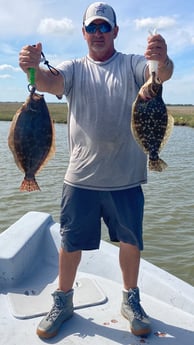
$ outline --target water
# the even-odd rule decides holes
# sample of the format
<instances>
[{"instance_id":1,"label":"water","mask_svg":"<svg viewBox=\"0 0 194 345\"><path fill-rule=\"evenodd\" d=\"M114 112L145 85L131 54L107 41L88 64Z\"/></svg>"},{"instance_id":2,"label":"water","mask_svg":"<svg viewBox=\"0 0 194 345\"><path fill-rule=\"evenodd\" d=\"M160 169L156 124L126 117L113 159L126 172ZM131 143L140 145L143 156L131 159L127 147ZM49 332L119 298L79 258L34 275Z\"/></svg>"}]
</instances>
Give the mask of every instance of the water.
<instances>
[{"instance_id":1,"label":"water","mask_svg":"<svg viewBox=\"0 0 194 345\"><path fill-rule=\"evenodd\" d=\"M149 183L143 187L145 195L144 238L144 244L145 248L142 254L144 258L153 263L186 281L194 286L194 234L193 236L194 213L194 129L183 127L175 127L172 135L168 143L162 151L161 156L169 165L168 169L162 173L149 173ZM67 125L55 124L56 132L56 152L55 156L37 176L37 179L42 192L26 193L19 192L19 188L23 175L16 166L11 153L7 145L7 138L10 125L10 122L0 122L0 166L1 170L0 179L0 189L1 193L0 204L0 231L4 231L8 227L24 214L29 211L41 211L50 213L53 217L55 221L59 221L60 205L62 187L65 170L68 162L67 137ZM105 227L103 225L103 239L108 239Z\"/></svg>"},{"instance_id":2,"label":"water","mask_svg":"<svg viewBox=\"0 0 194 345\"><path fill-rule=\"evenodd\" d=\"M42 192L22 193L19 190L20 185L23 178L23 174L17 167L13 159L12 154L8 148L7 139L10 126L10 122L0 122L0 169L1 167L0 182L1 197L0 204L0 217L1 221L0 226L0 231L3 231L25 213L31 211L41 211L51 213L55 221L59 221L60 204L61 194L64 176L65 168L68 162L67 143L67 126L55 124L56 136L56 152L54 158L51 159L46 166L37 176L37 180Z\"/></svg>"},{"instance_id":3,"label":"water","mask_svg":"<svg viewBox=\"0 0 194 345\"><path fill-rule=\"evenodd\" d=\"M175 127L171 138L164 151L160 154L168 163L169 167L164 173L149 173L149 182L144 188L146 200L144 223L144 230L145 248L144 257L154 263L176 275L186 281L194 285L194 129L183 127Z\"/></svg>"}]
</instances>

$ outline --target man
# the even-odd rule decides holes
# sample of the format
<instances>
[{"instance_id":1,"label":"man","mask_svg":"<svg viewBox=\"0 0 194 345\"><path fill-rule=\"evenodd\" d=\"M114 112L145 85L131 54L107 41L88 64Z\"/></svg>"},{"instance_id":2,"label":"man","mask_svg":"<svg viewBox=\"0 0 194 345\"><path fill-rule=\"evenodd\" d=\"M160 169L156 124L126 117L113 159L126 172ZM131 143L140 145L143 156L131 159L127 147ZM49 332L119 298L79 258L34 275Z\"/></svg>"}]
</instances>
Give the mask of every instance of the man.
<instances>
[{"instance_id":1,"label":"man","mask_svg":"<svg viewBox=\"0 0 194 345\"><path fill-rule=\"evenodd\" d=\"M50 71L39 67L42 47L40 43L35 46L25 46L20 53L19 63L24 72L28 74L28 68L33 67L36 71L36 86L38 90L60 96L64 94L68 100L69 110L69 116L68 120L69 132L70 161L66 172L61 205L61 248L59 256L59 288L53 293L54 303L51 310L40 323L37 329L37 333L40 337L47 338L55 336L63 322L73 316L73 285L76 273L81 257L81 250L99 249L100 237L100 219L103 218L109 230L110 240L120 242L120 253L119 258L123 279L123 298L121 310L122 315L129 320L132 332L136 335L145 335L151 332L150 320L140 304L139 291L137 283L140 259L140 252L143 248L142 231L144 200L141 184L147 182L147 166L146 157L135 141L130 131L130 119L131 107L140 87L149 78L149 72L147 60L158 60L158 76L163 82L171 77L173 69L173 64L167 55L167 47L164 39L159 34L149 37L145 57L136 55L127 55L117 52L114 47L114 41L119 31L114 10L106 3L97 2L90 5L84 15L82 32L88 46L89 54L83 58L61 63L57 68L60 72L58 76L54 76Z\"/></svg>"}]
</instances>

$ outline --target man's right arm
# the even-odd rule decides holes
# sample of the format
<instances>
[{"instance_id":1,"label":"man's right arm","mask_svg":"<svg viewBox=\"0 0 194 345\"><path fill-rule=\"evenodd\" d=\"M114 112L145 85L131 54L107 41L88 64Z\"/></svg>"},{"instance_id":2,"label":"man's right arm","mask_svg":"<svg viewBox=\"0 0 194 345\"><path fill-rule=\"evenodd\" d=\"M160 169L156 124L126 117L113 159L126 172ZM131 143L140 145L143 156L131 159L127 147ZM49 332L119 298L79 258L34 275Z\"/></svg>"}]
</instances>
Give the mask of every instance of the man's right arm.
<instances>
[{"instance_id":1,"label":"man's right arm","mask_svg":"<svg viewBox=\"0 0 194 345\"><path fill-rule=\"evenodd\" d=\"M64 91L64 81L63 77L59 74L58 75L54 74L49 70L44 69L39 66L41 59L41 55L42 47L41 43L36 44L38 45L32 46L26 46L21 49L19 56L19 64L21 68L28 76L29 78L29 68L34 68L35 70L35 82L37 90L41 92L47 92L56 95L62 95Z\"/></svg>"}]
</instances>

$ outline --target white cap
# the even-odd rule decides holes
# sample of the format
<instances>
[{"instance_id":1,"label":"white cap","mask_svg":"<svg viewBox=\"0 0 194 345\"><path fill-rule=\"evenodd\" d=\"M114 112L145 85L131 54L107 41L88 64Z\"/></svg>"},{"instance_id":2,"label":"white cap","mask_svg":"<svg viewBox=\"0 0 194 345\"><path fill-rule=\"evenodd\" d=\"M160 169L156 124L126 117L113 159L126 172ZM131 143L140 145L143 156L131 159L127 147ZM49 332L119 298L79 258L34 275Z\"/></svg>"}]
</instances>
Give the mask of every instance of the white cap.
<instances>
[{"instance_id":1,"label":"white cap","mask_svg":"<svg viewBox=\"0 0 194 345\"><path fill-rule=\"evenodd\" d=\"M88 7L84 15L83 20L83 24L87 26L92 22L95 20L100 19L101 19L107 22L111 25L112 28L115 27L116 23L116 16L114 11L112 7L107 4L103 2L95 2Z\"/></svg>"}]
</instances>

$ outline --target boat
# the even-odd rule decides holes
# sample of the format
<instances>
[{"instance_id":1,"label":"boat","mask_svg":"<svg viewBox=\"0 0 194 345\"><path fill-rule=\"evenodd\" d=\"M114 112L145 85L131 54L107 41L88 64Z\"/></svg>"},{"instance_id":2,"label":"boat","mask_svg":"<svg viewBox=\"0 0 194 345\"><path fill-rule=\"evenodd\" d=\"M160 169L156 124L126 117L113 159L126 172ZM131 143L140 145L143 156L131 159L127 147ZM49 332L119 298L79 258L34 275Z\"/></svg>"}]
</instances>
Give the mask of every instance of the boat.
<instances>
[{"instance_id":1,"label":"boat","mask_svg":"<svg viewBox=\"0 0 194 345\"><path fill-rule=\"evenodd\" d=\"M0 235L0 345L21 345L25 344L36 345L46 343L50 344L87 345L114 345L118 344L127 345L153 344L172 345L194 345L194 287L156 266L141 258L138 285L140 289L142 305L150 317L153 331L148 337L137 337L130 332L128 321L121 316L120 309L122 294L122 281L118 258L119 247L102 240L99 250L84 251L74 285L74 316L62 325L57 336L51 339L43 340L36 335L36 328L42 317L50 310L52 303L51 293L57 288L58 274L58 255L60 244L59 224L53 220L52 216L48 213L31 211L25 214Z\"/></svg>"}]
</instances>

